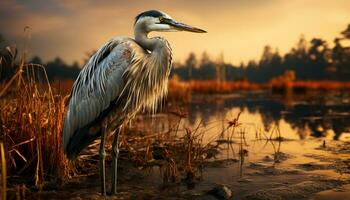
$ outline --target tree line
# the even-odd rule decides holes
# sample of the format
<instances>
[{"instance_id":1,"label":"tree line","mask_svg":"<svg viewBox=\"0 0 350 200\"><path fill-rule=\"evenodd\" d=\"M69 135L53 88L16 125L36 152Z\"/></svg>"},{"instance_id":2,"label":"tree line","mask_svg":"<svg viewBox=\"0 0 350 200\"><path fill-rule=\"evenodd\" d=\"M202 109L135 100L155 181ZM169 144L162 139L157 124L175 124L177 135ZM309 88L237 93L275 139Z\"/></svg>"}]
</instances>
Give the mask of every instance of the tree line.
<instances>
[{"instance_id":1,"label":"tree line","mask_svg":"<svg viewBox=\"0 0 350 200\"><path fill-rule=\"evenodd\" d=\"M287 71L294 71L297 80L329 80L350 81L350 47L346 47L341 44L350 41L350 23L345 31L341 32L340 37L336 37L333 41L332 48L324 39L318 38L314 38L308 41L302 36L293 48L289 52L282 56L277 49L275 50L269 45L265 46L261 57L259 61L251 60L246 63L241 63L238 67L228 63L224 63L222 59L212 60L205 51L198 59L195 53L190 53L184 63L176 63L171 74L176 75L183 80L208 80L221 79L233 81L236 80L248 80L254 82L265 82L270 80L275 77L283 74Z\"/></svg>"},{"instance_id":2,"label":"tree line","mask_svg":"<svg viewBox=\"0 0 350 200\"><path fill-rule=\"evenodd\" d=\"M334 38L332 48L325 39L318 38L314 38L308 41L302 36L293 48L289 52L282 56L277 49L275 49L268 45L265 46L261 57L258 61L252 60L237 66L223 62L223 56L216 60L211 59L209 55L204 51L200 57L193 53L190 53L184 63L175 63L171 74L177 76L183 80L216 80L214 79L233 81L242 80L246 80L254 82L265 82L283 74L287 71L294 71L297 80L329 80L350 81L350 47L346 47L342 44L350 41L350 23L345 31L340 33L341 36ZM62 59L58 57L51 61L44 63L40 57L35 56L27 63L32 63L44 65L50 81L57 79L75 79L82 67L76 62L71 65L65 63ZM13 61L14 53L5 48L7 44L4 38L0 34L0 82L8 79L14 72Z\"/></svg>"},{"instance_id":3,"label":"tree line","mask_svg":"<svg viewBox=\"0 0 350 200\"><path fill-rule=\"evenodd\" d=\"M78 62L73 62L73 64L68 64L58 57L52 60L47 62L43 62L39 56L34 56L34 57L26 61L26 63L31 64L41 65L45 67L45 70L49 80L51 81L58 80L71 79L75 79L78 75L81 69L81 66L79 66ZM21 59L23 58L19 55L18 51L15 47L11 47L0 33L0 83L9 79L15 74L18 69L18 65ZM42 70L38 68L38 74L41 74ZM26 73L25 71L22 73Z\"/></svg>"}]
</instances>

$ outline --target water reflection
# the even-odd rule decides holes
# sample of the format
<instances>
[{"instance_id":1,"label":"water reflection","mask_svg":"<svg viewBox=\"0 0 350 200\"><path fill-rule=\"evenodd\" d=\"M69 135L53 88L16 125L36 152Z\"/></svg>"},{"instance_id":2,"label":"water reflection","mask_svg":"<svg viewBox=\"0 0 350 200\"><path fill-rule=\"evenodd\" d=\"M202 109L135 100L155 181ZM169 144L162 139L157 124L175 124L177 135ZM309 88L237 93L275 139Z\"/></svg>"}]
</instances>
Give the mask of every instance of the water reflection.
<instances>
[{"instance_id":1,"label":"water reflection","mask_svg":"<svg viewBox=\"0 0 350 200\"><path fill-rule=\"evenodd\" d=\"M349 130L350 126L350 98L348 94L337 93L327 94L316 94L300 96L291 96L275 95L265 92L246 93L242 92L228 95L193 95L191 102L185 107L180 108L181 111L159 114L147 120L144 115L133 126L140 126L137 130L148 131L152 133L166 133L161 135L172 141L183 137L188 127L193 131L200 127L196 133L202 137L200 143L208 149L203 156L204 160L199 169L201 173L200 180L187 185L187 189L209 190L212 183L221 183L230 185L237 190L234 194L245 194L253 188L269 188L266 184L266 175L270 181L279 183L303 181L311 179L308 175L301 172L307 169L296 170L296 166L313 166L313 163L323 163L317 158L326 158L330 159L338 156L326 151L320 150L320 147L342 142L327 140L350 140ZM324 170L312 172L318 175L326 175L330 177L339 177L338 173L324 167ZM160 174L155 170L145 181L152 185L157 185L161 179L155 179ZM239 116L239 121L233 121Z\"/></svg>"},{"instance_id":2,"label":"water reflection","mask_svg":"<svg viewBox=\"0 0 350 200\"><path fill-rule=\"evenodd\" d=\"M201 120L204 126L214 122L221 122L221 126L224 127L226 121L242 111L240 122L244 124L249 124L253 126L257 129L262 128L266 131L270 130L274 125L278 125L283 133L284 137L304 139L308 137L331 137L335 140L339 140L342 136L346 136L350 129L350 110L349 95L340 93L324 94L320 93L306 96L299 96L286 100L282 95L273 95L270 93L259 92L261 93L239 93L234 95L218 96L195 96L190 104L188 108L189 117L188 118L188 124L193 126Z\"/></svg>"}]
</instances>

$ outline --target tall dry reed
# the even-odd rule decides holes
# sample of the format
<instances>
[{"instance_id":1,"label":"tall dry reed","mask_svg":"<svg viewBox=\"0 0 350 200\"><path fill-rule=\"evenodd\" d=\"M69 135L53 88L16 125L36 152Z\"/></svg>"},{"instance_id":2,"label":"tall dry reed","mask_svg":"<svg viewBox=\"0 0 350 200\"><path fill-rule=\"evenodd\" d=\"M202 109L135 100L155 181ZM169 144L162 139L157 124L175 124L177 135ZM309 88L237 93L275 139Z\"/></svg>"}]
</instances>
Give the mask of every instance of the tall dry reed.
<instances>
[{"instance_id":1,"label":"tall dry reed","mask_svg":"<svg viewBox=\"0 0 350 200\"><path fill-rule=\"evenodd\" d=\"M6 157L8 176L22 176L31 181L38 187L47 181L54 181L61 180L68 175L68 163L63 154L61 147L61 134L65 104L65 100L63 96L58 93L54 94L51 89L44 67L40 65L32 64L24 64L23 59L19 63L15 74L9 81L4 84L0 85L0 141L3 142Z\"/></svg>"}]
</instances>

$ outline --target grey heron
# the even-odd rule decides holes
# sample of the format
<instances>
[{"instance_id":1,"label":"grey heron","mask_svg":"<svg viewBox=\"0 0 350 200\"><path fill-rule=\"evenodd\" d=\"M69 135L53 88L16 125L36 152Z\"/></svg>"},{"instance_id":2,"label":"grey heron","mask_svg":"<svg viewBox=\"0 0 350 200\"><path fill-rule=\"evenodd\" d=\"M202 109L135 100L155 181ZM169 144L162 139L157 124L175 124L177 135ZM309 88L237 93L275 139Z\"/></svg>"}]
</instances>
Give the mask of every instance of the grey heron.
<instances>
[{"instance_id":1,"label":"grey heron","mask_svg":"<svg viewBox=\"0 0 350 200\"><path fill-rule=\"evenodd\" d=\"M96 52L89 60L82 70L74 83L68 102L64 123L62 139L62 146L65 154L71 160L77 157L78 153L100 136L101 140L99 151L100 157L99 163L101 182L101 193L106 196L105 169L105 139L107 133L114 132L114 137L112 145L112 184L111 193L116 195L117 187L117 179L118 141L120 130L124 122L133 118L138 111L146 111L155 112L159 101L167 94L167 87L168 77L170 73L172 58L172 54L170 46L166 39L159 37L148 38L148 33L155 31L186 31L200 33L204 33L206 31L176 21L167 14L163 12L155 10L142 12L142 13L136 16L134 26L134 39L126 37L116 37L111 39Z\"/></svg>"}]
</instances>

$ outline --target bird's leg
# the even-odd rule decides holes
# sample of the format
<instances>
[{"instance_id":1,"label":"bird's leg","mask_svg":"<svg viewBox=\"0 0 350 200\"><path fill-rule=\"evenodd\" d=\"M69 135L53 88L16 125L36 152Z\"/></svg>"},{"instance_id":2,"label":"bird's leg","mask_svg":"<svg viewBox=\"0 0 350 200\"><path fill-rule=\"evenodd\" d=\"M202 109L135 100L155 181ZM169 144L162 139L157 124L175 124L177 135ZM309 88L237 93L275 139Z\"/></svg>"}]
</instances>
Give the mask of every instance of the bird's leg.
<instances>
[{"instance_id":1,"label":"bird's leg","mask_svg":"<svg viewBox=\"0 0 350 200\"><path fill-rule=\"evenodd\" d=\"M101 194L104 196L106 196L106 189L105 172L105 155L106 157L105 148L105 140L106 130L107 126L105 124L102 129L101 137L100 150L99 152L100 156L100 161L99 165L100 169L101 185Z\"/></svg>"},{"instance_id":2,"label":"bird's leg","mask_svg":"<svg viewBox=\"0 0 350 200\"><path fill-rule=\"evenodd\" d=\"M112 172L113 170L112 179L112 187L111 191L112 195L117 194L117 164L119 153L119 148L118 146L119 138L121 127L118 127L116 131L115 130L114 138L112 146Z\"/></svg>"}]
</instances>

